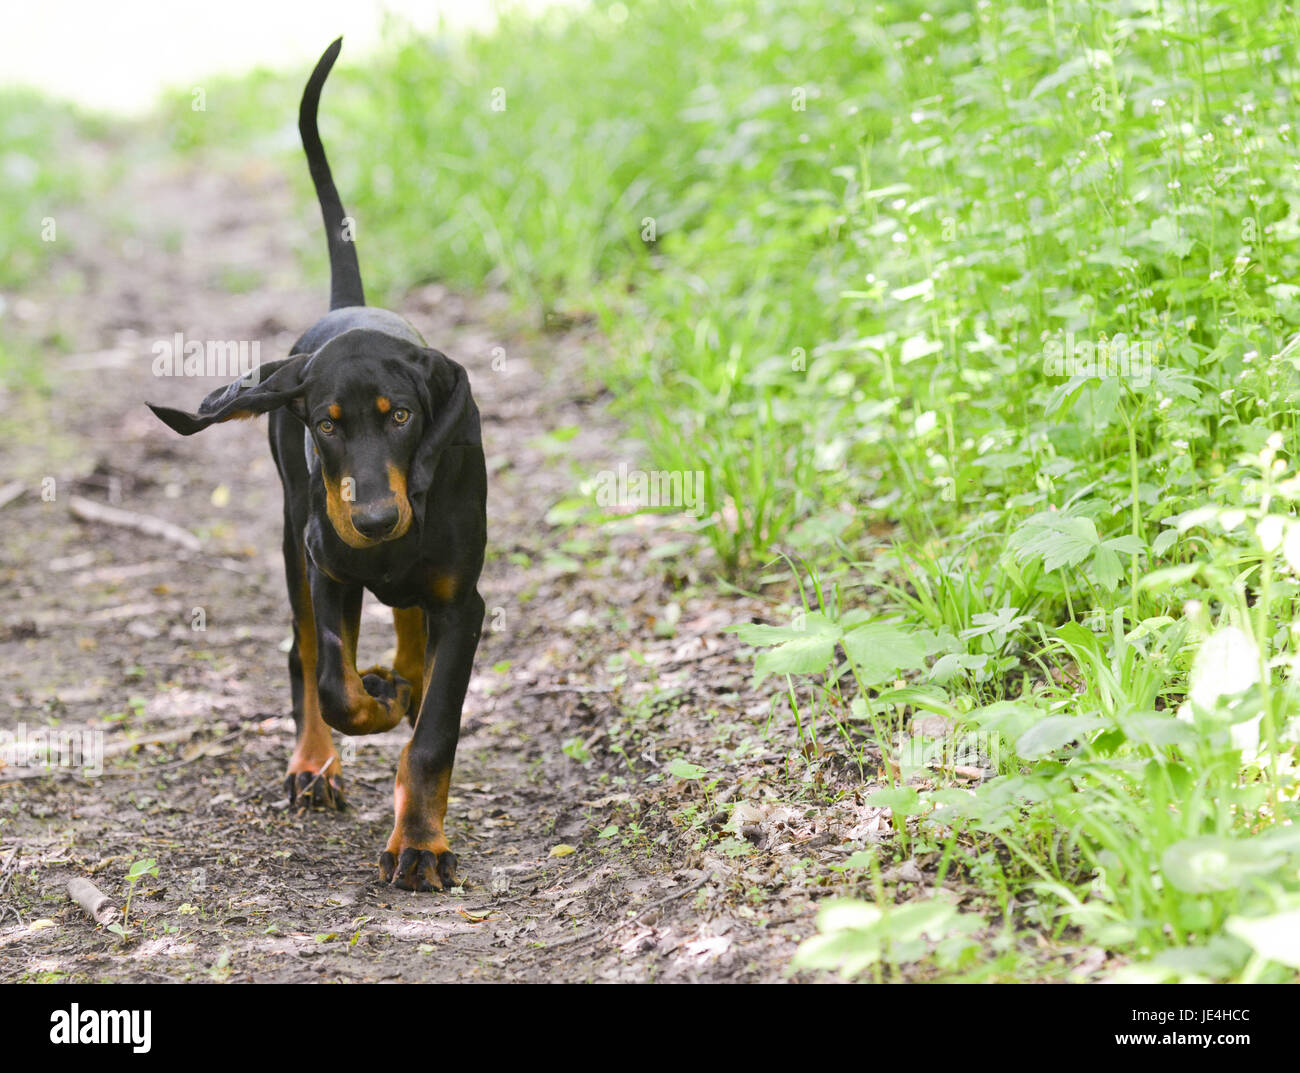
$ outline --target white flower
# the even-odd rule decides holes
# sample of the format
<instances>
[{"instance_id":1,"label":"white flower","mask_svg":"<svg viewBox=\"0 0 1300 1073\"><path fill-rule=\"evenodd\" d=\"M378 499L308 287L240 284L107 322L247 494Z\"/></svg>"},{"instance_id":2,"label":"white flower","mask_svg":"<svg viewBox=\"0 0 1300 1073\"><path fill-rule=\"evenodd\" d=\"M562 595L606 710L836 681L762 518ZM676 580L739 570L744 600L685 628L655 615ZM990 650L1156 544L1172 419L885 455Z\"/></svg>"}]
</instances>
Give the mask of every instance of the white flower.
<instances>
[{"instance_id":1,"label":"white flower","mask_svg":"<svg viewBox=\"0 0 1300 1073\"><path fill-rule=\"evenodd\" d=\"M1258 539L1264 551L1271 552L1277 549L1282 542L1284 521L1283 517L1276 515L1269 515L1257 523L1255 530Z\"/></svg>"},{"instance_id":2,"label":"white flower","mask_svg":"<svg viewBox=\"0 0 1300 1073\"><path fill-rule=\"evenodd\" d=\"M1213 708L1221 698L1242 692L1259 681L1260 671L1258 650L1252 639L1240 628L1232 625L1219 628L1206 639L1195 657L1189 679L1189 698L1204 708Z\"/></svg>"}]
</instances>

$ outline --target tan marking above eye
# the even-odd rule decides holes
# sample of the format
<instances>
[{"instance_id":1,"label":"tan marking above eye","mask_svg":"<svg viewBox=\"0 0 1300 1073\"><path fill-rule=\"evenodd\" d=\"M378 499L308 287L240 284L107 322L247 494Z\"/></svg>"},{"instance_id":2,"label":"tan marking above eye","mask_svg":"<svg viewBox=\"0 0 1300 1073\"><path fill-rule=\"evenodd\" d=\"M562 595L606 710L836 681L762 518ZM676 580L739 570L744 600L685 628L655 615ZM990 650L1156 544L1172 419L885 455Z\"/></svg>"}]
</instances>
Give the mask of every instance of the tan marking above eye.
<instances>
[{"instance_id":1,"label":"tan marking above eye","mask_svg":"<svg viewBox=\"0 0 1300 1073\"><path fill-rule=\"evenodd\" d=\"M331 419L337 420L341 417L342 413L340 404L333 403L328 406L328 413Z\"/></svg>"},{"instance_id":2,"label":"tan marking above eye","mask_svg":"<svg viewBox=\"0 0 1300 1073\"><path fill-rule=\"evenodd\" d=\"M388 413L392 405L390 400L386 397L381 395L377 397L376 402L377 408L382 415Z\"/></svg>"}]
</instances>

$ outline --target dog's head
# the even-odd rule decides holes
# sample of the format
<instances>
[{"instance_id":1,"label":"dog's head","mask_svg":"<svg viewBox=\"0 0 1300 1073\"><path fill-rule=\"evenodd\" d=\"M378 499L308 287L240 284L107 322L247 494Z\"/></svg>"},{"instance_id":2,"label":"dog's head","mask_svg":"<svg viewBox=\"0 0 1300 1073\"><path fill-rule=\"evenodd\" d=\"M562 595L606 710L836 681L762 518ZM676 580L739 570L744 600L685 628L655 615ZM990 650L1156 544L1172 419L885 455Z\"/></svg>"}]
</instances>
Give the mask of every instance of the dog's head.
<instances>
[{"instance_id":1,"label":"dog's head","mask_svg":"<svg viewBox=\"0 0 1300 1073\"><path fill-rule=\"evenodd\" d=\"M463 369L440 352L376 331L356 329L338 335L316 351L264 364L253 373L207 395L195 414L149 404L156 416L181 435L191 435L215 423L251 417L284 407L306 425L315 451L309 465L323 483L328 520L340 539L352 548L367 548L402 537L423 514L424 494L432 480L440 450L455 439L470 411L469 381Z\"/></svg>"}]
</instances>

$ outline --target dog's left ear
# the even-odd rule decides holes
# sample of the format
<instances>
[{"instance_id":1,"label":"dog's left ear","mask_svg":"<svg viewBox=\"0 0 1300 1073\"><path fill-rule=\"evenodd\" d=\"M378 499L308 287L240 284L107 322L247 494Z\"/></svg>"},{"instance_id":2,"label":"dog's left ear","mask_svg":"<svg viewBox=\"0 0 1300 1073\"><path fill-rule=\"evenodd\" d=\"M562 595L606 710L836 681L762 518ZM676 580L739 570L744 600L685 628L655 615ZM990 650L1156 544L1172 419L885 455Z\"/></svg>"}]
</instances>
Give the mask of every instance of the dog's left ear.
<instances>
[{"instance_id":1,"label":"dog's left ear","mask_svg":"<svg viewBox=\"0 0 1300 1073\"><path fill-rule=\"evenodd\" d=\"M476 444L481 442L478 415L471 396L468 375L463 367L433 348L421 348L418 360L425 370L423 397L421 401L425 411L425 430L413 457L408 474L408 494L417 523L423 520L426 494L434 478L439 458L444 448L456 444Z\"/></svg>"},{"instance_id":2,"label":"dog's left ear","mask_svg":"<svg viewBox=\"0 0 1300 1073\"><path fill-rule=\"evenodd\" d=\"M301 394L306 370L313 354L303 353L260 365L246 377L210 393L202 402L196 414L146 403L156 416L175 431L186 436L199 432L212 424L265 413L289 403Z\"/></svg>"}]
</instances>

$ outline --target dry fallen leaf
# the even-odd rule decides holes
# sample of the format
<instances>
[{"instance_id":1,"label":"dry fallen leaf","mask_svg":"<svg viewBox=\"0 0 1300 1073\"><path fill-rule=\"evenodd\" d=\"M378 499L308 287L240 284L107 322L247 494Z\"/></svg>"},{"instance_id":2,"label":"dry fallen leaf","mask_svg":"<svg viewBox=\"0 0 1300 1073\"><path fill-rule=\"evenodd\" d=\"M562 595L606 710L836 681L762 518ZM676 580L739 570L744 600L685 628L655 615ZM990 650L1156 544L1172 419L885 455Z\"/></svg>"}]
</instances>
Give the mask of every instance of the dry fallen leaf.
<instances>
[{"instance_id":1,"label":"dry fallen leaf","mask_svg":"<svg viewBox=\"0 0 1300 1073\"><path fill-rule=\"evenodd\" d=\"M573 854L577 850L573 846L561 843L552 848L549 853L549 857L560 858Z\"/></svg>"},{"instance_id":2,"label":"dry fallen leaf","mask_svg":"<svg viewBox=\"0 0 1300 1073\"><path fill-rule=\"evenodd\" d=\"M685 943L683 949L686 954L703 961L710 961L727 952L731 945L730 940L723 936L706 936Z\"/></svg>"}]
</instances>

